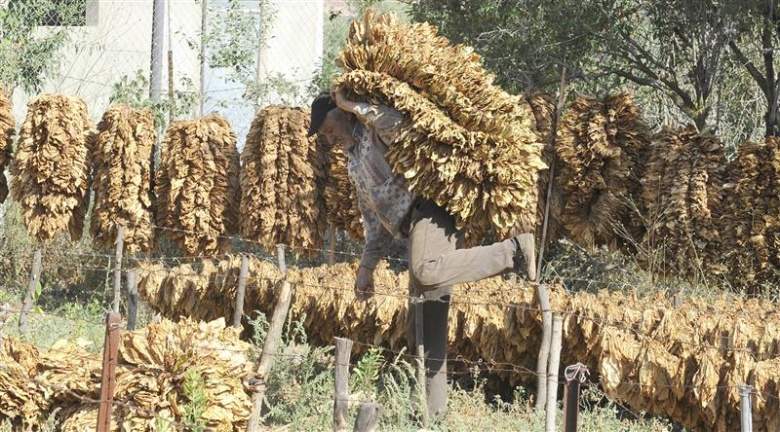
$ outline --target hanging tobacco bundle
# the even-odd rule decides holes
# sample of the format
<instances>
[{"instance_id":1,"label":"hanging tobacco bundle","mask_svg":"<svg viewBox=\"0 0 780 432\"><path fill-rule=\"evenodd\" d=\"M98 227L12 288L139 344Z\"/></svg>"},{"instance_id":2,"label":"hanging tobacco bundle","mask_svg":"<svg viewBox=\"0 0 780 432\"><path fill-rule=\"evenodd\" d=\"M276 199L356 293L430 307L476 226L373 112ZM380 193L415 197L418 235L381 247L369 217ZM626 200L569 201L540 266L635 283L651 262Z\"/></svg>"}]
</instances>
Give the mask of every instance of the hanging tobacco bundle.
<instances>
[{"instance_id":1,"label":"hanging tobacco bundle","mask_svg":"<svg viewBox=\"0 0 780 432\"><path fill-rule=\"evenodd\" d=\"M230 245L226 236L237 233L240 194L239 177L239 156L236 147L236 138L228 122L220 116L210 115L196 120L174 122L168 129L163 144L162 158L156 188L158 223L168 238L172 239L187 255L204 255L226 250Z\"/></svg>"},{"instance_id":2,"label":"hanging tobacco bundle","mask_svg":"<svg viewBox=\"0 0 780 432\"><path fill-rule=\"evenodd\" d=\"M59 233L68 231L73 240L78 240L82 234L85 215L89 203L91 136L94 127L89 117L86 105L82 99L61 95L44 94L31 101L28 105L27 116L20 132L18 146L11 169L12 181L12 197L20 204L24 221L30 235L40 241L49 240Z\"/></svg>"},{"instance_id":3,"label":"hanging tobacco bundle","mask_svg":"<svg viewBox=\"0 0 780 432\"><path fill-rule=\"evenodd\" d=\"M0 88L0 205L4 202L8 195L9 191L7 181L4 172L11 159L11 153L13 136L15 132L15 121L12 114L11 107L11 101Z\"/></svg>"},{"instance_id":4,"label":"hanging tobacco bundle","mask_svg":"<svg viewBox=\"0 0 780 432\"><path fill-rule=\"evenodd\" d=\"M565 312L562 363L581 362L588 366L608 396L638 411L665 416L691 430L732 431L739 426L739 385L749 381L763 397L758 398L753 412L755 425L763 430L775 430L780 423L780 361L780 324L773 301L728 297L692 298L673 308L671 299L660 294L642 298L620 292L571 292L551 284L550 298L553 310ZM284 276L272 262L250 258L249 277L256 282L247 290L243 312L250 314L257 310L270 313L283 278L295 287L290 309L291 319L301 319L311 343L330 345L335 335L355 340L357 353L364 351L369 343L399 351L406 346L408 273L391 271L384 262L375 271L376 296L371 301L357 302L352 289L358 263L342 263L309 268L290 268ZM535 367L541 339L542 316L539 312L533 284L521 285L498 277L454 287L454 297L467 300L451 304L448 342L451 358L470 361L490 360L500 364L514 364L529 369ZM199 319L210 320L232 316L235 297L241 260L237 257L204 261L201 267L189 263L167 269L159 262L142 262L139 271L139 292L153 308L172 318L188 314ZM496 372L515 385L531 379L528 375L502 371ZM452 364L453 368L464 365L457 359Z\"/></svg>"},{"instance_id":5,"label":"hanging tobacco bundle","mask_svg":"<svg viewBox=\"0 0 780 432\"><path fill-rule=\"evenodd\" d=\"M124 105L110 107L98 125L98 133L95 145L94 161L96 165L93 185L95 202L93 210L90 229L94 240L99 247L108 248L113 247L116 237L118 225L125 226L124 243L128 252L149 251L153 244L151 178L152 151L156 137L152 113L148 110L137 110Z\"/></svg>"},{"instance_id":6,"label":"hanging tobacco bundle","mask_svg":"<svg viewBox=\"0 0 780 432\"><path fill-rule=\"evenodd\" d=\"M333 227L344 231L354 240L364 240L364 230L355 187L349 178L347 164L347 157L339 146L329 144L323 138L318 138L318 152L324 156L324 162L323 199L327 220Z\"/></svg>"},{"instance_id":7,"label":"hanging tobacco bundle","mask_svg":"<svg viewBox=\"0 0 780 432\"><path fill-rule=\"evenodd\" d=\"M683 129L663 131L653 142L650 147L648 160L642 180L642 204L649 222L645 242L647 246L660 253L659 259L671 269L691 275L700 274L706 263L717 260L720 237L714 215L719 214L722 196L726 163L723 146L715 137L700 134L691 126Z\"/></svg>"},{"instance_id":8,"label":"hanging tobacco bundle","mask_svg":"<svg viewBox=\"0 0 780 432\"><path fill-rule=\"evenodd\" d=\"M387 158L394 172L405 177L412 192L434 201L454 216L458 228L463 229L470 243L477 243L492 235L500 238L507 236L515 229L533 230L536 224L538 171L545 167L541 159L542 144L535 131L535 121L530 108L521 97L509 95L492 83L494 78L486 72L479 57L469 48L451 43L428 24L401 24L389 15L377 16L370 12L352 24L347 43L339 60L345 71L335 82L335 87L347 89L353 97L390 106L402 113L406 119L395 142L388 143Z\"/></svg>"},{"instance_id":9,"label":"hanging tobacco bundle","mask_svg":"<svg viewBox=\"0 0 780 432\"><path fill-rule=\"evenodd\" d=\"M322 190L323 174L323 155L319 154L315 138L307 136L310 115L304 109L272 106L261 111L253 122L242 154L241 189L242 236L258 242L268 249L272 249L276 244L285 244L291 247L294 253L312 255L323 245L322 235L325 230Z\"/></svg>"},{"instance_id":10,"label":"hanging tobacco bundle","mask_svg":"<svg viewBox=\"0 0 780 432\"><path fill-rule=\"evenodd\" d=\"M769 137L763 142L757 143L749 142L742 144L737 151L737 155L728 165L726 169L727 182L723 191L723 204L718 225L723 237L723 260L716 263L723 265L722 271L728 275L728 280L738 287L749 287L756 291L762 283L780 283L780 194L780 138Z\"/></svg>"},{"instance_id":11,"label":"hanging tobacco bundle","mask_svg":"<svg viewBox=\"0 0 780 432\"><path fill-rule=\"evenodd\" d=\"M628 236L641 236L641 227L635 222L639 219L638 208L640 179L646 152L650 142L647 128L641 121L639 111L629 94L623 93L601 99L582 97L577 98L562 117L558 130L556 150L561 166L555 178L561 189L563 205L558 216L559 220L572 240L584 247L589 248L605 245L614 248Z\"/></svg>"}]
</instances>

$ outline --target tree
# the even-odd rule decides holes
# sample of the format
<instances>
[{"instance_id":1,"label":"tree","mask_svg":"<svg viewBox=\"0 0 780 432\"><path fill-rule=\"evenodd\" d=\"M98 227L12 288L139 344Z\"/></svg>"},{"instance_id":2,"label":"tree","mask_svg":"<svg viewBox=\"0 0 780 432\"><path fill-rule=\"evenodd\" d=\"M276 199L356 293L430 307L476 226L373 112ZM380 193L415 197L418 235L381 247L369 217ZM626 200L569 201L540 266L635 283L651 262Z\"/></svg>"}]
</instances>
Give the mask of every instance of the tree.
<instances>
[{"instance_id":1,"label":"tree","mask_svg":"<svg viewBox=\"0 0 780 432\"><path fill-rule=\"evenodd\" d=\"M59 60L58 51L67 43L68 33L66 27L50 27L43 31L35 31L39 23L52 23L52 17L56 15L56 22L65 24L77 21L84 11L84 3L79 1L33 0L13 1L6 7L0 7L0 84L9 95L18 87L29 93L38 92L42 86L48 73L55 69Z\"/></svg>"},{"instance_id":2,"label":"tree","mask_svg":"<svg viewBox=\"0 0 780 432\"><path fill-rule=\"evenodd\" d=\"M604 60L598 67L602 71L627 80L638 86L645 86L664 94L701 131L706 130L713 108L712 97L723 74L722 63L728 39L728 14L726 9L711 7L701 1L673 0L639 0L628 2L611 2L611 10L604 9L604 15L613 17L614 26L597 36L604 42L600 47Z\"/></svg>"},{"instance_id":3,"label":"tree","mask_svg":"<svg viewBox=\"0 0 780 432\"><path fill-rule=\"evenodd\" d=\"M595 63L597 51L596 37L610 26L609 16L603 13L603 6L597 1L560 0L553 2L542 0L501 1L491 0L422 0L412 5L412 15L415 20L430 22L438 26L441 33L455 42L470 45L483 56L487 67L496 73L498 83L508 90L517 92L530 89L543 89L551 87L558 83L562 66L566 67L570 80L584 77Z\"/></svg>"},{"instance_id":4,"label":"tree","mask_svg":"<svg viewBox=\"0 0 780 432\"><path fill-rule=\"evenodd\" d=\"M411 6L414 20L432 22L451 40L473 46L484 58L487 67L496 73L498 83L509 91L520 92L534 89L551 90L557 85L561 68L565 66L574 92L597 93L623 88L633 89L646 112L660 123L695 124L700 131L724 132L731 147L752 135L757 119L752 81L757 82L769 100L777 101L777 73L774 67L761 71L749 61L761 57L762 50L771 56L778 35L773 32L772 43L750 48L750 41L763 40L757 30L767 12L756 6L745 9L741 0L564 0L553 2L538 0L501 1L497 0L421 0ZM733 54L735 45L746 53L741 61L736 62ZM776 119L778 109L768 104L767 119ZM765 27L777 28L775 13ZM763 4L768 0L750 0L755 5ZM745 72L745 68L752 69L753 80Z\"/></svg>"},{"instance_id":5,"label":"tree","mask_svg":"<svg viewBox=\"0 0 780 432\"><path fill-rule=\"evenodd\" d=\"M739 12L733 15L731 36L728 42L729 48L739 63L754 81L764 95L766 106L766 111L764 115L765 125L765 135L770 136L780 136L780 111L779 107L780 87L780 68L776 63L774 52L780 44L780 12L776 0L727 0L722 7Z\"/></svg>"}]
</instances>

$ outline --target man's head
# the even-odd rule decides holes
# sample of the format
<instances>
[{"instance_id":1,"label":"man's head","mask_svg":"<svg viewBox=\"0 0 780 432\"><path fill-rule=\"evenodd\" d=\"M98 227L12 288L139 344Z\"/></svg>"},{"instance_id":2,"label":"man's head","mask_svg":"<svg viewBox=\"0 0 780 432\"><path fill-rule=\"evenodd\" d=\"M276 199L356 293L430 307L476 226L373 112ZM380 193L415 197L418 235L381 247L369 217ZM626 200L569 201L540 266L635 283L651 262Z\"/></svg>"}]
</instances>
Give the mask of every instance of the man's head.
<instances>
[{"instance_id":1,"label":"man's head","mask_svg":"<svg viewBox=\"0 0 780 432\"><path fill-rule=\"evenodd\" d=\"M319 95L313 102L311 106L311 120L309 130L309 135L317 134L322 137L331 145L338 145L346 152L354 143L354 138L352 132L355 120L353 115L338 108L329 95Z\"/></svg>"}]
</instances>

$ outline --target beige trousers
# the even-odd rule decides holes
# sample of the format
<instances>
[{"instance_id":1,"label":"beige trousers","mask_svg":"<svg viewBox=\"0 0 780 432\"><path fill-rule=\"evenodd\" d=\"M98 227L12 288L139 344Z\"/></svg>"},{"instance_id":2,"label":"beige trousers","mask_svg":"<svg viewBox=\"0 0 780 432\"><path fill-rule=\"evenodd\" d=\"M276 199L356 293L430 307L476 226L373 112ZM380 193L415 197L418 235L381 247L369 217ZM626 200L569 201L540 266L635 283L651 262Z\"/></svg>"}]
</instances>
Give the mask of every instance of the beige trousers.
<instances>
[{"instance_id":1,"label":"beige trousers","mask_svg":"<svg viewBox=\"0 0 780 432\"><path fill-rule=\"evenodd\" d=\"M443 209L430 201L419 201L412 210L409 237L410 297L424 296L425 302L415 304L410 300L407 334L410 352L416 353L416 307L422 307L423 341L426 359L426 390L429 415L433 418L444 414L447 404L447 364L448 310L452 284L473 282L500 274L513 268L514 246L510 239L490 245L463 249L463 235L455 230L454 219Z\"/></svg>"}]
</instances>

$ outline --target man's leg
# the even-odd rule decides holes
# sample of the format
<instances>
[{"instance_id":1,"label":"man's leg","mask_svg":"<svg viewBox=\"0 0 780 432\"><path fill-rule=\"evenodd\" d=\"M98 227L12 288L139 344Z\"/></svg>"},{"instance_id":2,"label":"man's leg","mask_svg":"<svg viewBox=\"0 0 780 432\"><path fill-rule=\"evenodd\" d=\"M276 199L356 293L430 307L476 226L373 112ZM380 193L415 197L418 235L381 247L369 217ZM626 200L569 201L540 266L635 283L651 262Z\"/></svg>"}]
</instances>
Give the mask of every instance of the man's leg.
<instances>
[{"instance_id":1,"label":"man's leg","mask_svg":"<svg viewBox=\"0 0 780 432\"><path fill-rule=\"evenodd\" d=\"M515 243L510 239L487 246L482 246L465 249L457 249L456 246L459 235L455 229L453 217L430 201L424 201L415 208L413 215L413 224L410 231L410 243L416 247L410 247L410 271L427 292L461 283L472 282L497 275L514 267Z\"/></svg>"},{"instance_id":2,"label":"man's leg","mask_svg":"<svg viewBox=\"0 0 780 432\"><path fill-rule=\"evenodd\" d=\"M413 323L408 330L410 340L414 340L414 334L416 330L414 319L414 307L422 307L423 342L426 356L426 391L429 417L433 418L444 415L447 407L447 395L448 391L447 376L448 317L450 294L450 287L442 286L433 291L428 291L424 293L426 299L423 304L414 305L410 304L409 321ZM410 264L415 256L419 256L426 251L441 254L447 254L456 250L457 244L457 235L447 236L444 230L428 230L425 214L417 208L412 215L409 248ZM410 272L410 296L420 297L423 293L424 286L416 279L414 272ZM410 349L416 350L416 346L410 343Z\"/></svg>"}]
</instances>

